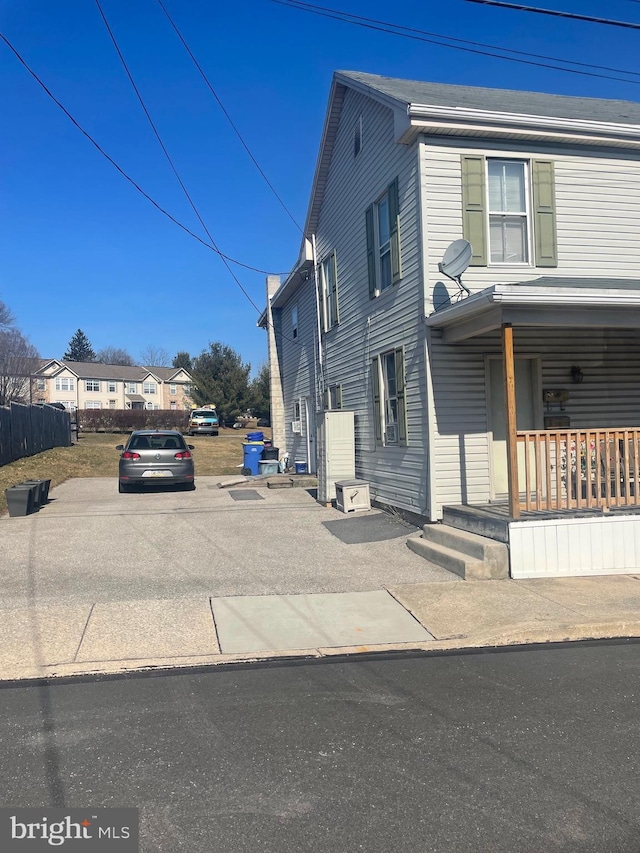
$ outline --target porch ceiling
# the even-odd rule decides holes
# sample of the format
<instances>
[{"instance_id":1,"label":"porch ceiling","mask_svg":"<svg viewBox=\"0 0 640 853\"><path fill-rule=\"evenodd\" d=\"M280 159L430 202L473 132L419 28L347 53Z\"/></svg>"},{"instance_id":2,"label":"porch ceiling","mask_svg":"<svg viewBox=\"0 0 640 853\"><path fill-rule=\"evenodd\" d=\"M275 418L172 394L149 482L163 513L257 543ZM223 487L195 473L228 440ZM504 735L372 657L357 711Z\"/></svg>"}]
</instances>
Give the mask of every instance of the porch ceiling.
<instances>
[{"instance_id":1,"label":"porch ceiling","mask_svg":"<svg viewBox=\"0 0 640 853\"><path fill-rule=\"evenodd\" d=\"M507 323L516 326L568 328L640 328L640 280L604 278L593 279L541 277L535 280L512 284L496 284L430 315L424 320L428 327L442 330L445 343L456 343L500 328Z\"/></svg>"}]
</instances>

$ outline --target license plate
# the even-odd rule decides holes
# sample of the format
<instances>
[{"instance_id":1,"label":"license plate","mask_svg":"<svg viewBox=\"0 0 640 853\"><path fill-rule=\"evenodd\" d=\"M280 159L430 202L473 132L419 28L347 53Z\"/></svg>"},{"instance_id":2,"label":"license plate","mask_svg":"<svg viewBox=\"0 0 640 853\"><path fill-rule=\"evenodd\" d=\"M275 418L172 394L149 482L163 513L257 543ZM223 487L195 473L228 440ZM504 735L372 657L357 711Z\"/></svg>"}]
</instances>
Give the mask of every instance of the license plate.
<instances>
[{"instance_id":1,"label":"license plate","mask_svg":"<svg viewBox=\"0 0 640 853\"><path fill-rule=\"evenodd\" d=\"M147 471L143 472L142 477L150 477L154 478L161 477L173 477L172 472L163 470L156 471Z\"/></svg>"}]
</instances>

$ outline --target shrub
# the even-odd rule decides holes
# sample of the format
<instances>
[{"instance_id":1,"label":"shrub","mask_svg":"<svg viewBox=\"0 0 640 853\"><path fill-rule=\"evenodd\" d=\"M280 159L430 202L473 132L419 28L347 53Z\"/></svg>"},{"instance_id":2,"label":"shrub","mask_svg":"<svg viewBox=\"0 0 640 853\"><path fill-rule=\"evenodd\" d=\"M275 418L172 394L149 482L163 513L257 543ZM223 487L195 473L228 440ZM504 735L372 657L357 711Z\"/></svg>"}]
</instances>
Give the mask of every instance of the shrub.
<instances>
[{"instance_id":1,"label":"shrub","mask_svg":"<svg viewBox=\"0 0 640 853\"><path fill-rule=\"evenodd\" d=\"M92 409L76 411L78 430L85 432L101 432L126 433L141 429L171 429L186 432L189 416L189 412L176 410L127 410Z\"/></svg>"}]
</instances>

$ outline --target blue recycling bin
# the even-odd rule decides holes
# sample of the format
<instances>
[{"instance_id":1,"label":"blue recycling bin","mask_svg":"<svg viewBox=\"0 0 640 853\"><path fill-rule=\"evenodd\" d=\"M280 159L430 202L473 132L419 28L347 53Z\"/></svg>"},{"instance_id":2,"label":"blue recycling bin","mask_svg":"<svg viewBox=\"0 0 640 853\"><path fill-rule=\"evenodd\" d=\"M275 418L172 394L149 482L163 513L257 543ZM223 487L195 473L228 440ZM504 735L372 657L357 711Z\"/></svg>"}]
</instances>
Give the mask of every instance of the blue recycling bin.
<instances>
[{"instance_id":1,"label":"blue recycling bin","mask_svg":"<svg viewBox=\"0 0 640 853\"><path fill-rule=\"evenodd\" d=\"M243 462L244 468L250 470L251 474L257 476L259 473L259 462L261 458L264 447L263 442L248 442L243 444Z\"/></svg>"}]
</instances>

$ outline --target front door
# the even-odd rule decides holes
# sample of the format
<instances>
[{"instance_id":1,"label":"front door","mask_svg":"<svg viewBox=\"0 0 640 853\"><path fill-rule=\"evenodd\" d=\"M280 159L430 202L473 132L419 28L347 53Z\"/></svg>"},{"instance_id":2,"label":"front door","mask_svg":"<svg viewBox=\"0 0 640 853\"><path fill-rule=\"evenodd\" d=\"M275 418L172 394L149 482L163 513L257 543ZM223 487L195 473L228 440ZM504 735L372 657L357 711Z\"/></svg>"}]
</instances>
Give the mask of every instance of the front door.
<instances>
[{"instance_id":1,"label":"front door","mask_svg":"<svg viewBox=\"0 0 640 853\"><path fill-rule=\"evenodd\" d=\"M491 457L492 498L504 498L508 492L508 480L504 402L504 374L502 358L490 357L488 362L489 406L489 425ZM539 363L538 359L529 357L515 357L516 422L518 430L533 430L537 428L537 411L539 407L536 401L536 389L539 385L538 381ZM519 483L524 483L524 446L518 445L518 457Z\"/></svg>"}]
</instances>

